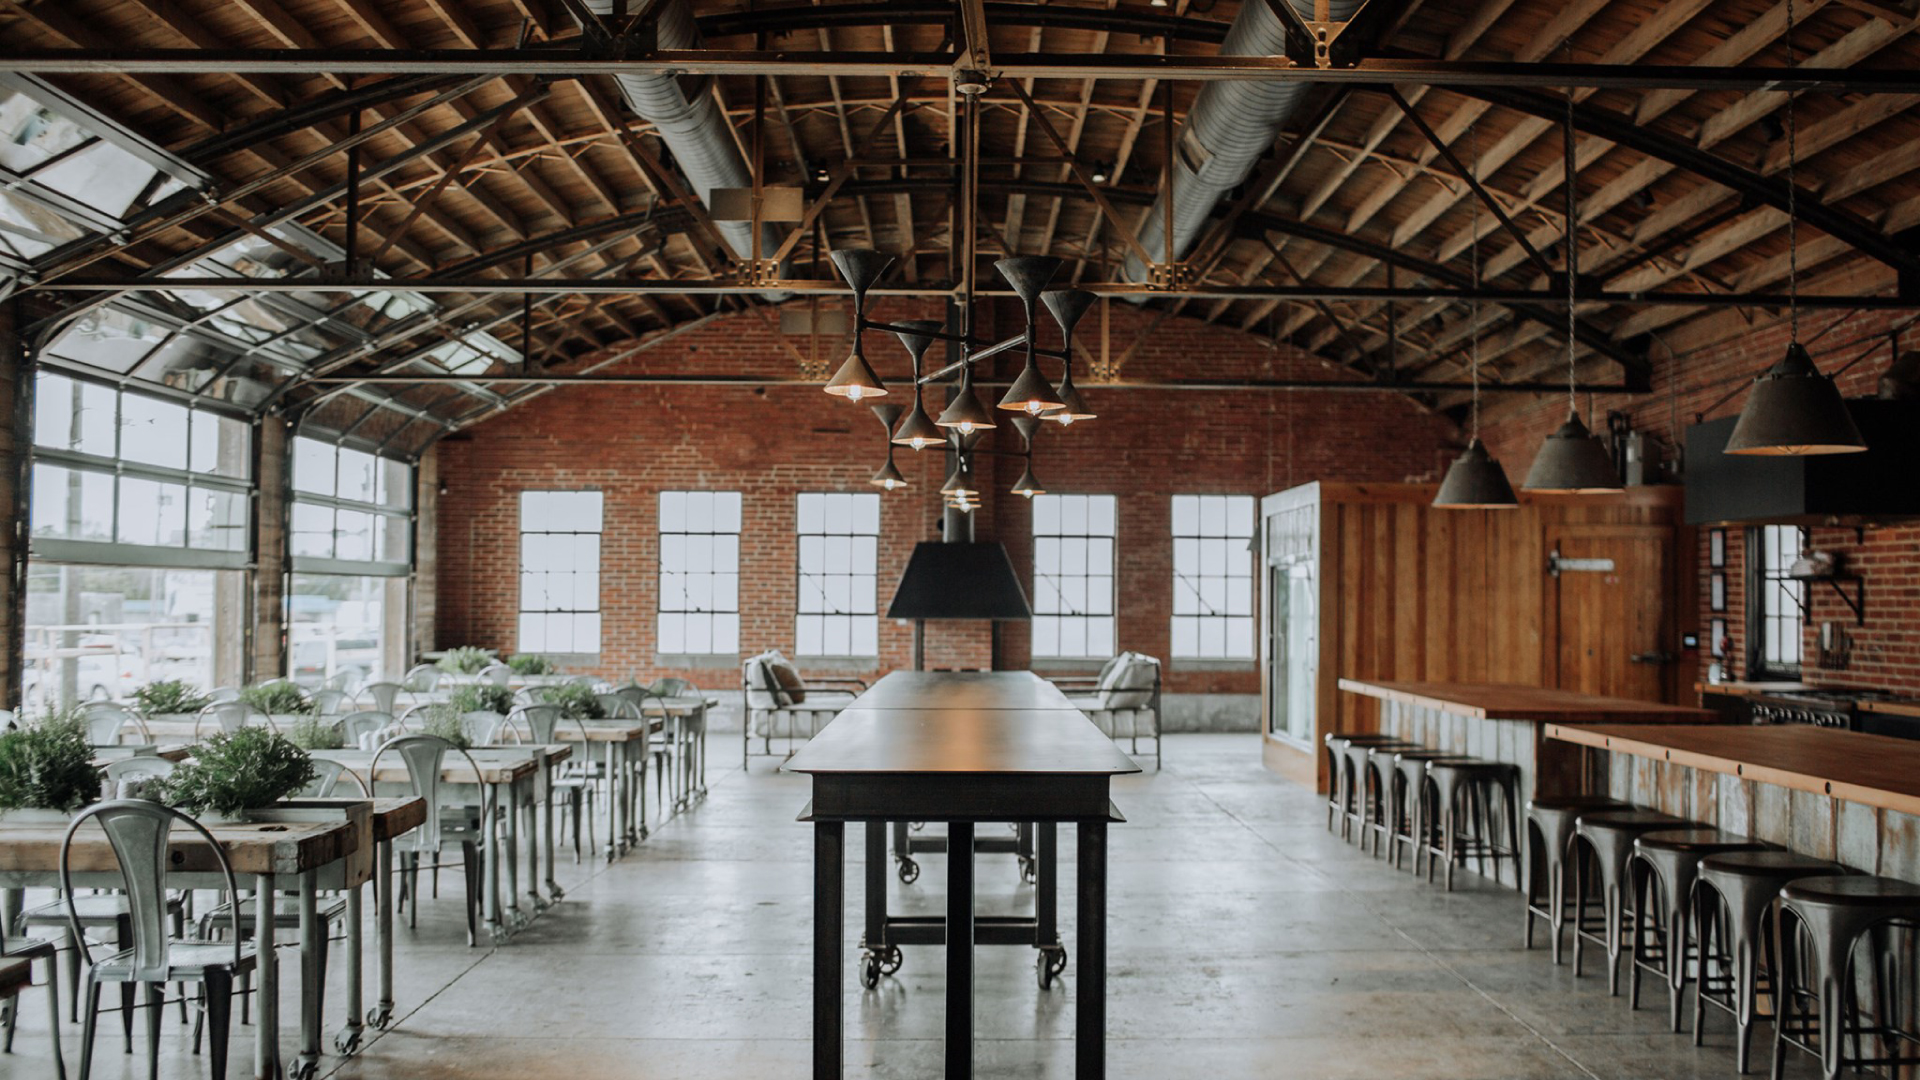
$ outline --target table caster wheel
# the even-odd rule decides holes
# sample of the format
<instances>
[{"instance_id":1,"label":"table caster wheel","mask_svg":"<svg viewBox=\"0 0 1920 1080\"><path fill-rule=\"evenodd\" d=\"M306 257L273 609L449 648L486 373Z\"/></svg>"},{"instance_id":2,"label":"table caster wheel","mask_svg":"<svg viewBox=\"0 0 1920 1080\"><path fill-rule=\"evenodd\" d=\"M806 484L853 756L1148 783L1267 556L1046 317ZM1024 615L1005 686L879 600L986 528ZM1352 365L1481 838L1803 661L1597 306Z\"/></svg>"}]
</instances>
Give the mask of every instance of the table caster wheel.
<instances>
[{"instance_id":1,"label":"table caster wheel","mask_svg":"<svg viewBox=\"0 0 1920 1080\"><path fill-rule=\"evenodd\" d=\"M392 1010L390 1005L384 1005L375 1009L369 1010L366 1019L367 1026L377 1030L385 1030L391 1022L392 1016Z\"/></svg>"},{"instance_id":2,"label":"table caster wheel","mask_svg":"<svg viewBox=\"0 0 1920 1080\"><path fill-rule=\"evenodd\" d=\"M1043 990L1049 990L1059 975L1064 971L1067 961L1065 949L1043 949L1036 955L1036 975L1039 988Z\"/></svg>"},{"instance_id":3,"label":"table caster wheel","mask_svg":"<svg viewBox=\"0 0 1920 1080\"><path fill-rule=\"evenodd\" d=\"M862 987L871 990L876 988L881 974L881 967L878 956L870 951L863 951L860 963L859 977Z\"/></svg>"},{"instance_id":4,"label":"table caster wheel","mask_svg":"<svg viewBox=\"0 0 1920 1080\"><path fill-rule=\"evenodd\" d=\"M897 870L897 875L902 884L910 884L917 880L920 875L920 868L917 862L909 858L901 858Z\"/></svg>"},{"instance_id":5,"label":"table caster wheel","mask_svg":"<svg viewBox=\"0 0 1920 1080\"><path fill-rule=\"evenodd\" d=\"M1035 860L1029 857L1021 856L1019 860L1019 871L1022 882L1028 884L1035 884L1037 880L1037 864Z\"/></svg>"},{"instance_id":6,"label":"table caster wheel","mask_svg":"<svg viewBox=\"0 0 1920 1080\"><path fill-rule=\"evenodd\" d=\"M561 887L556 882L549 880L547 884L552 903L557 903L562 900L565 894Z\"/></svg>"},{"instance_id":7,"label":"table caster wheel","mask_svg":"<svg viewBox=\"0 0 1920 1080\"><path fill-rule=\"evenodd\" d=\"M495 925L488 928L490 940L497 945L505 942L510 936L510 932L507 927L499 925Z\"/></svg>"},{"instance_id":8,"label":"table caster wheel","mask_svg":"<svg viewBox=\"0 0 1920 1080\"><path fill-rule=\"evenodd\" d=\"M361 1033L360 1029L344 1029L336 1035L334 1043L336 1049L342 1056L350 1056L356 1053L360 1047Z\"/></svg>"},{"instance_id":9,"label":"table caster wheel","mask_svg":"<svg viewBox=\"0 0 1920 1080\"><path fill-rule=\"evenodd\" d=\"M925 826L925 822L911 822L909 825L910 830L914 832L919 832L924 830Z\"/></svg>"},{"instance_id":10,"label":"table caster wheel","mask_svg":"<svg viewBox=\"0 0 1920 1080\"><path fill-rule=\"evenodd\" d=\"M898 972L903 964L904 957L900 948L896 945L888 945L881 956L881 974L890 976Z\"/></svg>"},{"instance_id":11,"label":"table caster wheel","mask_svg":"<svg viewBox=\"0 0 1920 1080\"><path fill-rule=\"evenodd\" d=\"M311 1080L317 1074L317 1060L303 1060L289 1066L287 1073L288 1080Z\"/></svg>"}]
</instances>

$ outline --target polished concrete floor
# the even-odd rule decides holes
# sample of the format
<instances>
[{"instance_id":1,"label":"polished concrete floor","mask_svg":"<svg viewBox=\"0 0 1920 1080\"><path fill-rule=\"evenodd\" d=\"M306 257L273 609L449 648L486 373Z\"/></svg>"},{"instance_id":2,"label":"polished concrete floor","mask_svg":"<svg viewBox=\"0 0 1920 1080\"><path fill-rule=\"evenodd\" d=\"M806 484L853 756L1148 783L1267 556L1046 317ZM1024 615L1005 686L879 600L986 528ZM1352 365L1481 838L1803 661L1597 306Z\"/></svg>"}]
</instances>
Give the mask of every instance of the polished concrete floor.
<instances>
[{"instance_id":1,"label":"polished concrete floor","mask_svg":"<svg viewBox=\"0 0 1920 1080\"><path fill-rule=\"evenodd\" d=\"M1129 820L1112 831L1109 1074L1117 1078L1400 1078L1533 1080L1734 1077L1728 1022L1713 1016L1704 1049L1666 1031L1664 987L1636 1014L1596 974L1577 980L1540 950L1521 951L1519 898L1466 874L1452 895L1390 870L1327 834L1320 800L1262 770L1253 735L1193 735L1169 737L1164 771L1121 780L1114 798ZM808 828L794 822L806 785L757 757L750 772L716 768L711 795L618 864L562 865L566 899L501 948L466 949L460 934L457 872L400 942L398 1022L351 1059L323 1058L321 1076L390 1080L464 1077L665 1079L805 1077L809 1062L811 897ZM981 949L976 986L979 1077L1071 1077L1074 980L1040 991L1029 949ZM872 992L859 988L848 943L848 1076L915 1078L939 1076L944 985L939 949L908 948L904 969ZM50 1077L43 996L29 995L13 1055L0 1058L0 1077ZM981 913L1018 910L1029 902L1010 855L980 857ZM189 1056L185 1029L170 1017L163 1034L161 1076L204 1077L204 1060ZM913 887L894 886L896 909L938 912L944 880L938 855ZM102 1036L95 1077L145 1077L144 1051L124 1055L117 1031ZM237 1030L233 1076L249 1075L252 1029ZM331 1028L341 1023L338 972L328 1004ZM77 1034L63 1026L71 1070L77 1059ZM1060 904L1071 948L1070 890ZM1788 1075L1815 1075L1798 1061Z\"/></svg>"}]
</instances>

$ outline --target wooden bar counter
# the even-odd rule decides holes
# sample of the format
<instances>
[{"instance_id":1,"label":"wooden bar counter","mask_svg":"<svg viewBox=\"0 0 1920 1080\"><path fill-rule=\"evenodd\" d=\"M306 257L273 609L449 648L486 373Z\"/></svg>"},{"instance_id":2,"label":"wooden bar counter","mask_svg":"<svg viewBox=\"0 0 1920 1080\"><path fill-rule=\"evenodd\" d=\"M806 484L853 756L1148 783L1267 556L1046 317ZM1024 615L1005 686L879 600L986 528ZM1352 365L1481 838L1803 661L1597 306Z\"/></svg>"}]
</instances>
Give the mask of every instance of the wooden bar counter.
<instances>
[{"instance_id":1,"label":"wooden bar counter","mask_svg":"<svg viewBox=\"0 0 1920 1080\"><path fill-rule=\"evenodd\" d=\"M1593 790L1867 871L1920 882L1920 741L1804 725L1627 727L1615 725L1548 725L1547 738L1587 754L1606 785Z\"/></svg>"}]
</instances>

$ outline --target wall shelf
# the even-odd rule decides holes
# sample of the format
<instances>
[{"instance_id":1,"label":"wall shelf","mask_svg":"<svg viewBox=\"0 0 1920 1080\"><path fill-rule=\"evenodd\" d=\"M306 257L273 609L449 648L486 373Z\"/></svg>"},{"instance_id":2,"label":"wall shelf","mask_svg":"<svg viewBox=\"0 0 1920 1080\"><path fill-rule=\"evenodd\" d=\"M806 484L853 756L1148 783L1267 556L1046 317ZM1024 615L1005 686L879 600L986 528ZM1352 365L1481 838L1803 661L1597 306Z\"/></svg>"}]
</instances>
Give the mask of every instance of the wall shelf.
<instances>
[{"instance_id":1,"label":"wall shelf","mask_svg":"<svg viewBox=\"0 0 1920 1080\"><path fill-rule=\"evenodd\" d=\"M1863 627L1865 622L1864 611L1864 579L1858 575L1842 573L1821 575L1793 576L1790 580L1802 582L1826 582L1854 614L1857 627ZM1810 617L1810 603L1805 597L1798 601L1803 615ZM1846 587L1849 583L1853 586L1851 596Z\"/></svg>"}]
</instances>

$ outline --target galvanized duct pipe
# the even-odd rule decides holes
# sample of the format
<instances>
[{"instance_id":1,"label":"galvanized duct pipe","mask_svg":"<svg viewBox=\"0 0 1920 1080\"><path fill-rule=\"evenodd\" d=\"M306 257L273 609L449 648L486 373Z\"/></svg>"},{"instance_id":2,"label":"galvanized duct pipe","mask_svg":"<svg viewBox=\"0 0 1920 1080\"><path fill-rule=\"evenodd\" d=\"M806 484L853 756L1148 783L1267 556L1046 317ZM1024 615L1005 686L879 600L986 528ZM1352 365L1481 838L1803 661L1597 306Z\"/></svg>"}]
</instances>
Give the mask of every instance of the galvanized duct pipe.
<instances>
[{"instance_id":1,"label":"galvanized duct pipe","mask_svg":"<svg viewBox=\"0 0 1920 1080\"><path fill-rule=\"evenodd\" d=\"M689 98L676 76L664 74L623 74L613 76L630 108L653 125L693 189L692 193L710 208L713 189L751 187L753 178L726 117L710 94L701 93ZM659 49L686 50L699 48L698 31L686 0L665 0L658 8L656 28ZM741 259L752 257L751 225L745 221L716 222L716 226ZM776 252L783 238L769 225L762 225L762 257ZM588 8L598 14L612 14L615 0L586 0Z\"/></svg>"},{"instance_id":2,"label":"galvanized duct pipe","mask_svg":"<svg viewBox=\"0 0 1920 1080\"><path fill-rule=\"evenodd\" d=\"M1173 242L1177 258L1187 253L1196 236L1224 195L1249 176L1257 160L1266 152L1311 84L1301 81L1270 82L1250 81L1209 81L1199 93L1175 141L1173 220ZM1285 52L1285 28L1279 17L1261 0L1244 2L1220 49L1220 55L1278 55ZM1166 197L1162 192L1137 233L1143 249L1157 261L1164 262ZM1134 283L1146 283L1150 273L1136 251L1128 253L1123 276ZM1343 21L1359 10L1365 0L1331 0L1330 18ZM1314 19L1314 0L1287 0L1304 20Z\"/></svg>"}]
</instances>

